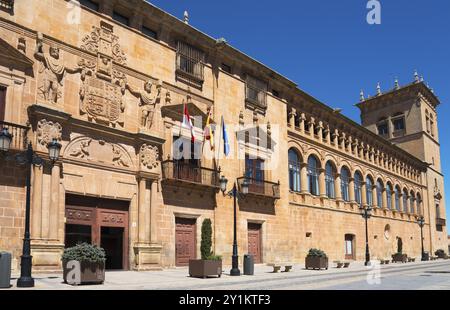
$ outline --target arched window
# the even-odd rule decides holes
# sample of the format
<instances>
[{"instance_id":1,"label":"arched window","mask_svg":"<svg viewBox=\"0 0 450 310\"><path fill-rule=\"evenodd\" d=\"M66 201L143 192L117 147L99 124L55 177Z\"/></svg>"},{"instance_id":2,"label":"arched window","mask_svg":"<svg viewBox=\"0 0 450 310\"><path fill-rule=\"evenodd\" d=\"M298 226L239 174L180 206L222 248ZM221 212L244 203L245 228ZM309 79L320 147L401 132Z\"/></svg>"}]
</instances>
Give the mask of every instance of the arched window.
<instances>
[{"instance_id":1,"label":"arched window","mask_svg":"<svg viewBox=\"0 0 450 310\"><path fill-rule=\"evenodd\" d=\"M413 192L411 192L410 195L410 211L413 215L415 212L414 204L415 202L415 197Z\"/></svg>"},{"instance_id":2,"label":"arched window","mask_svg":"<svg viewBox=\"0 0 450 310\"><path fill-rule=\"evenodd\" d=\"M350 174L349 170L346 167L342 167L341 170L341 191L342 199L347 202L350 201L349 192L349 184Z\"/></svg>"},{"instance_id":3,"label":"arched window","mask_svg":"<svg viewBox=\"0 0 450 310\"><path fill-rule=\"evenodd\" d=\"M418 192L416 202L417 210L417 214L422 215L422 201L421 196Z\"/></svg>"},{"instance_id":4,"label":"arched window","mask_svg":"<svg viewBox=\"0 0 450 310\"><path fill-rule=\"evenodd\" d=\"M399 187L397 185L394 190L395 206L395 210L400 211L401 211L400 208L400 193L401 191Z\"/></svg>"},{"instance_id":5,"label":"arched window","mask_svg":"<svg viewBox=\"0 0 450 310\"><path fill-rule=\"evenodd\" d=\"M317 159L313 156L311 155L308 159L308 172L307 170L308 180L309 192L313 195L318 196L319 194L319 190L318 169L318 163Z\"/></svg>"},{"instance_id":6,"label":"arched window","mask_svg":"<svg viewBox=\"0 0 450 310\"><path fill-rule=\"evenodd\" d=\"M408 205L408 192L405 188L403 191L403 210L406 214L409 210Z\"/></svg>"},{"instance_id":7,"label":"arched window","mask_svg":"<svg viewBox=\"0 0 450 310\"><path fill-rule=\"evenodd\" d=\"M370 176L367 176L366 179L366 194L367 202L368 206L372 207L373 205L373 182Z\"/></svg>"},{"instance_id":8,"label":"arched window","mask_svg":"<svg viewBox=\"0 0 450 310\"><path fill-rule=\"evenodd\" d=\"M362 202L362 185L363 179L361 173L357 171L354 176L354 183L355 199L358 204L361 204Z\"/></svg>"},{"instance_id":9,"label":"arched window","mask_svg":"<svg viewBox=\"0 0 450 310\"><path fill-rule=\"evenodd\" d=\"M378 206L379 208L383 208L384 207L383 202L383 196L382 198L383 192L383 184L381 180L379 178L377 181L376 191Z\"/></svg>"},{"instance_id":10,"label":"arched window","mask_svg":"<svg viewBox=\"0 0 450 310\"><path fill-rule=\"evenodd\" d=\"M291 148L288 152L289 170L289 186L290 190L296 192L300 192L301 188L300 184L301 180L300 170L301 168L300 163L300 159L297 152L296 153L295 149Z\"/></svg>"},{"instance_id":11,"label":"arched window","mask_svg":"<svg viewBox=\"0 0 450 310\"><path fill-rule=\"evenodd\" d=\"M392 187L390 183L388 183L386 187L387 204L387 207L390 211L392 208Z\"/></svg>"},{"instance_id":12,"label":"arched window","mask_svg":"<svg viewBox=\"0 0 450 310\"><path fill-rule=\"evenodd\" d=\"M333 165L329 160L326 165L326 173L325 177L326 183L326 193L327 197L334 199L336 197L335 192L335 177L336 173L335 169Z\"/></svg>"}]
</instances>

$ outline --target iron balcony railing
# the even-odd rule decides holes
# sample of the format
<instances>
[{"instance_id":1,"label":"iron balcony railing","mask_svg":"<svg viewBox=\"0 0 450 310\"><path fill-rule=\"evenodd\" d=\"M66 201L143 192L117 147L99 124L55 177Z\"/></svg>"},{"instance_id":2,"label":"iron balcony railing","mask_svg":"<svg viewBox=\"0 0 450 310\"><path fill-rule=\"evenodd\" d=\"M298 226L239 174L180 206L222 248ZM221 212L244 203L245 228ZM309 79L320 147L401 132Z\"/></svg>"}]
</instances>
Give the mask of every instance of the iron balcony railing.
<instances>
[{"instance_id":1,"label":"iron balcony railing","mask_svg":"<svg viewBox=\"0 0 450 310\"><path fill-rule=\"evenodd\" d=\"M218 169L216 170L187 163L183 161L170 160L162 161L163 180L174 180L207 186L217 188L220 186L219 181L220 178Z\"/></svg>"},{"instance_id":2,"label":"iron balcony railing","mask_svg":"<svg viewBox=\"0 0 450 310\"><path fill-rule=\"evenodd\" d=\"M28 134L29 127L3 121L0 121L0 131L4 129L2 128L7 128L8 132L12 135L12 139L10 147L11 150L25 150L28 141L27 136L27 132Z\"/></svg>"},{"instance_id":3,"label":"iron balcony railing","mask_svg":"<svg viewBox=\"0 0 450 310\"><path fill-rule=\"evenodd\" d=\"M263 180L259 180L252 178L247 178L249 184L248 193L251 194L276 199L280 199L280 186L279 182L277 183ZM242 191L242 183L244 182L245 176L237 179L238 184L240 193Z\"/></svg>"},{"instance_id":4,"label":"iron balcony railing","mask_svg":"<svg viewBox=\"0 0 450 310\"><path fill-rule=\"evenodd\" d=\"M0 0L0 8L3 8L8 10L12 10L14 7L14 0Z\"/></svg>"},{"instance_id":5,"label":"iron balcony railing","mask_svg":"<svg viewBox=\"0 0 450 310\"><path fill-rule=\"evenodd\" d=\"M253 86L248 83L246 85L246 100L251 103L261 108L265 109L267 106L266 97L266 93L265 91Z\"/></svg>"},{"instance_id":6,"label":"iron balcony railing","mask_svg":"<svg viewBox=\"0 0 450 310\"><path fill-rule=\"evenodd\" d=\"M440 218L436 218L436 225L442 226L446 226L446 219Z\"/></svg>"}]
</instances>

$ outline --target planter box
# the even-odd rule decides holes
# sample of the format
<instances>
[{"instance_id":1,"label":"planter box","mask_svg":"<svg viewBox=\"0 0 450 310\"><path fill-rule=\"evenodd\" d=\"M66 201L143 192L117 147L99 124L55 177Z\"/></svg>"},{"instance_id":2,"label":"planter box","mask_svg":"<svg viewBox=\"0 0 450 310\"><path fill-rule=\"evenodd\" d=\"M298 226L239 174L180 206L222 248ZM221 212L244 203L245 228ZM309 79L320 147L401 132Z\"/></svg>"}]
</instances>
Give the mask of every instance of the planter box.
<instances>
[{"instance_id":1,"label":"planter box","mask_svg":"<svg viewBox=\"0 0 450 310\"><path fill-rule=\"evenodd\" d=\"M397 253L397 254L392 255L392 261L395 262L399 262L406 263L407 261L407 254L401 254Z\"/></svg>"},{"instance_id":2,"label":"planter box","mask_svg":"<svg viewBox=\"0 0 450 310\"><path fill-rule=\"evenodd\" d=\"M306 256L305 261L305 268L308 269L328 269L328 258L326 257L310 256Z\"/></svg>"},{"instance_id":3,"label":"planter box","mask_svg":"<svg viewBox=\"0 0 450 310\"><path fill-rule=\"evenodd\" d=\"M205 278L209 276L216 276L221 277L222 269L222 261L208 260L203 260L199 259L201 260L190 260L189 263L189 275L192 277L196 277Z\"/></svg>"},{"instance_id":4,"label":"planter box","mask_svg":"<svg viewBox=\"0 0 450 310\"><path fill-rule=\"evenodd\" d=\"M69 262L63 261L63 276L64 282L74 285L85 284L103 284L105 277L105 264L103 263L80 262L80 273L78 279L76 275L73 279L71 274L68 273L72 272L76 272L73 267L68 269L67 263ZM71 277L67 282L67 276Z\"/></svg>"}]
</instances>

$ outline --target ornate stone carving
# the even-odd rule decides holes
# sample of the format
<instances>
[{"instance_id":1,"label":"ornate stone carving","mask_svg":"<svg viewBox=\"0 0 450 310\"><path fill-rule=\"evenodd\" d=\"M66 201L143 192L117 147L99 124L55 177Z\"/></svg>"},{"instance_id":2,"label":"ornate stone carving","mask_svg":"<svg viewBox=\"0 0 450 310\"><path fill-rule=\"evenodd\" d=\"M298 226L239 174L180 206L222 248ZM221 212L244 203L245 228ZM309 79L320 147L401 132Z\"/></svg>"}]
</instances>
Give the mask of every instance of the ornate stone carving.
<instances>
[{"instance_id":1,"label":"ornate stone carving","mask_svg":"<svg viewBox=\"0 0 450 310\"><path fill-rule=\"evenodd\" d=\"M132 159L126 150L121 146L117 144L108 142L101 140L96 140L86 137L77 137L66 148L67 157L85 160L91 162L102 163L119 167L125 167L127 168L132 166Z\"/></svg>"},{"instance_id":2,"label":"ornate stone carving","mask_svg":"<svg viewBox=\"0 0 450 310\"><path fill-rule=\"evenodd\" d=\"M159 166L159 151L157 147L158 146L153 146L145 144L143 144L140 149L140 156L141 164L148 169L153 169Z\"/></svg>"},{"instance_id":3,"label":"ornate stone carving","mask_svg":"<svg viewBox=\"0 0 450 310\"><path fill-rule=\"evenodd\" d=\"M73 148L69 154L70 156L89 160L89 146L92 140L93 139L85 139L87 140L82 140L77 147Z\"/></svg>"},{"instance_id":4,"label":"ornate stone carving","mask_svg":"<svg viewBox=\"0 0 450 310\"><path fill-rule=\"evenodd\" d=\"M81 71L81 75L82 85L80 89L80 112L82 115L86 114L89 120L109 125L116 126L116 124L124 125L123 114L125 107L123 100L126 84L126 75L113 67L113 62L125 65L126 58L118 43L118 37L113 34L113 26L101 21L101 28L93 27L93 31L83 39L81 48L87 51L97 54L97 61L86 59L80 59L78 65Z\"/></svg>"},{"instance_id":5,"label":"ornate stone carving","mask_svg":"<svg viewBox=\"0 0 450 310\"><path fill-rule=\"evenodd\" d=\"M113 60L117 63L122 65L126 65L126 56L121 47L119 43L118 36L112 33L113 26L108 24L104 22L101 22L101 27L93 26L91 33L86 35L82 40L81 49L82 49L95 54L100 53L105 54L111 56Z\"/></svg>"},{"instance_id":6,"label":"ornate stone carving","mask_svg":"<svg viewBox=\"0 0 450 310\"><path fill-rule=\"evenodd\" d=\"M47 119L43 119L38 122L37 127L37 135L38 143L45 147L54 139L61 141L62 131L62 127L59 123L50 121L45 120Z\"/></svg>"},{"instance_id":7,"label":"ornate stone carving","mask_svg":"<svg viewBox=\"0 0 450 310\"><path fill-rule=\"evenodd\" d=\"M38 97L54 104L58 103L58 99L62 97L63 80L66 72L73 73L77 72L77 69L72 70L65 66L58 47L54 46L49 46L49 52L45 54L43 47L43 37L42 33L38 33L35 52L34 55L36 59L41 63L38 71L42 76L39 83L38 90Z\"/></svg>"},{"instance_id":8,"label":"ornate stone carving","mask_svg":"<svg viewBox=\"0 0 450 310\"><path fill-rule=\"evenodd\" d=\"M156 94L152 95L152 81L147 81L144 85L144 90L140 91L135 89L128 83L126 85L130 92L132 94L140 99L139 106L141 107L140 112L140 126L144 128L149 129L152 127L156 106L161 101L162 85L161 81L159 81L156 87Z\"/></svg>"}]
</instances>

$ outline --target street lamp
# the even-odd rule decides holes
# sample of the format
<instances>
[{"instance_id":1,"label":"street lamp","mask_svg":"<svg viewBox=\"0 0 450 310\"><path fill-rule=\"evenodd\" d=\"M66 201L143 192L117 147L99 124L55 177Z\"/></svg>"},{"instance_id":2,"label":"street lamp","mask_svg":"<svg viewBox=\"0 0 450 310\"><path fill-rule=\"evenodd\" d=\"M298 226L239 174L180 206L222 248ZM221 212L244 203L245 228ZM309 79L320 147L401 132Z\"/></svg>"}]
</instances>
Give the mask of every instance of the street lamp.
<instances>
[{"instance_id":1,"label":"street lamp","mask_svg":"<svg viewBox=\"0 0 450 310\"><path fill-rule=\"evenodd\" d=\"M232 268L230 271L230 276L240 276L238 257L237 233L237 197L239 194L237 190L236 182L234 182L233 188L227 195L234 198L234 232L233 245L232 264ZM242 195L246 195L248 192L249 182L246 176L241 185L241 191ZM228 180L223 176L221 176L220 181L220 188L223 194L225 195Z\"/></svg>"},{"instance_id":2,"label":"street lamp","mask_svg":"<svg viewBox=\"0 0 450 310\"><path fill-rule=\"evenodd\" d=\"M369 266L370 264L370 254L369 249L368 230L368 220L371 216L372 208L371 206L365 207L361 206L363 205L361 203L360 209L362 217L365 219L365 226L366 240L365 259L365 266Z\"/></svg>"},{"instance_id":3,"label":"street lamp","mask_svg":"<svg viewBox=\"0 0 450 310\"><path fill-rule=\"evenodd\" d=\"M40 166L44 164L44 160L36 154L33 150L31 142L27 146L27 150L14 156L6 156L5 160L14 160L18 162L18 164L26 166L26 199L25 222L25 226L22 252L21 259L21 273L20 277L17 281L17 287L34 287L34 280L31 275L32 267L32 261L30 239L30 221L31 189L31 170L33 165ZM3 128L0 134L0 151L5 155L10 149L13 136L9 133L7 128ZM58 159L60 154L61 144L55 139L47 145L50 159L53 165Z\"/></svg>"},{"instance_id":4,"label":"street lamp","mask_svg":"<svg viewBox=\"0 0 450 310\"><path fill-rule=\"evenodd\" d=\"M424 250L423 233L423 228L425 225L425 220L423 216L419 216L417 219L417 222L420 227L421 231L421 259L422 261L426 261L427 260L426 257Z\"/></svg>"}]
</instances>

